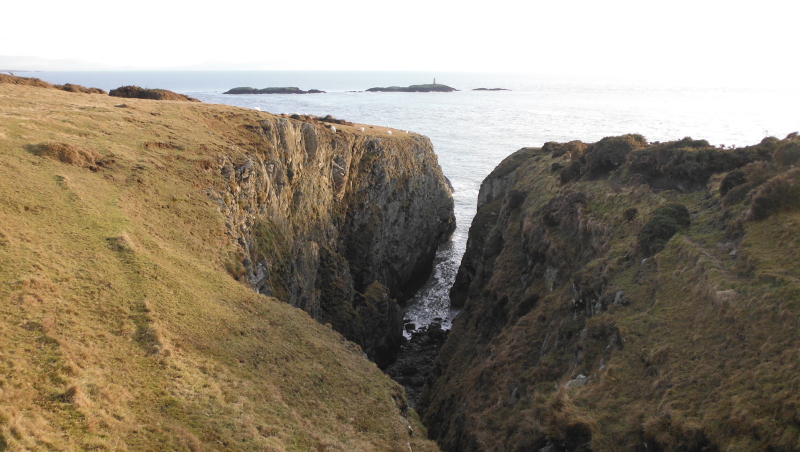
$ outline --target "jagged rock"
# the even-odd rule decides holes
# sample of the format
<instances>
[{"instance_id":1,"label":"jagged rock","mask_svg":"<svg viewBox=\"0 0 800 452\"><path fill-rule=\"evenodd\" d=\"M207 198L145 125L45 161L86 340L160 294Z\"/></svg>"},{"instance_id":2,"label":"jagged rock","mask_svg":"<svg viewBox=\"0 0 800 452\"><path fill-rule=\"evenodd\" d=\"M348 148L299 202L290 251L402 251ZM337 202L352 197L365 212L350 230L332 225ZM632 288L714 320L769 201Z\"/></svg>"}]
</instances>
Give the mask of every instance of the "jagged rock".
<instances>
[{"instance_id":1,"label":"jagged rock","mask_svg":"<svg viewBox=\"0 0 800 452\"><path fill-rule=\"evenodd\" d=\"M423 327L411 333L411 339L404 342L401 347L398 359L384 371L405 388L409 406L415 407L417 400L421 394L426 381L441 347L448 337L449 330L443 330L440 323L431 323L428 327Z\"/></svg>"},{"instance_id":2,"label":"jagged rock","mask_svg":"<svg viewBox=\"0 0 800 452\"><path fill-rule=\"evenodd\" d=\"M581 374L580 374L574 379L570 380L565 384L565 388L568 389L574 388L578 388L586 384L588 379L587 377Z\"/></svg>"},{"instance_id":3,"label":"jagged rock","mask_svg":"<svg viewBox=\"0 0 800 452\"><path fill-rule=\"evenodd\" d=\"M260 153L220 155L217 166L226 183L211 195L224 215L229 233L241 246L246 279L256 291L278 298L306 311L314 318L331 325L349 339L359 344L370 358L383 366L392 360L399 347L403 326L399 306L428 278L438 244L450 236L455 226L451 188L441 172L430 142L424 137L375 137L352 131L345 122L335 134L319 121L271 117L249 127Z\"/></svg>"}]
</instances>

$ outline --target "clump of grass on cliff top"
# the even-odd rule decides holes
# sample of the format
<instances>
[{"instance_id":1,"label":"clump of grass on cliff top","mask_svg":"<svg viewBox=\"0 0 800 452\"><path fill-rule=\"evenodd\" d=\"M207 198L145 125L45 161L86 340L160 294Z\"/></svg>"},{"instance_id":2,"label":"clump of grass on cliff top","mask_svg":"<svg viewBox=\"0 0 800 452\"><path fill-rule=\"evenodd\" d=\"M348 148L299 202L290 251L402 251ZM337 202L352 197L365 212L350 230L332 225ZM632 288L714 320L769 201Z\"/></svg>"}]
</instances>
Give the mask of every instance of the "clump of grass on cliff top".
<instances>
[{"instance_id":1,"label":"clump of grass on cliff top","mask_svg":"<svg viewBox=\"0 0 800 452\"><path fill-rule=\"evenodd\" d=\"M223 266L227 256L238 249L229 242L222 217L204 191L222 182L214 164L217 154L250 151L244 125L257 123L264 113L230 107L185 103L157 103L131 99L126 109L114 108L114 98L0 83L0 149L0 350L0 443L9 450L407 450L407 440L416 451L436 449L421 436L408 439L408 426L402 416L402 390L339 335L291 306L257 294L228 275ZM95 171L59 158L61 145L94 151L105 164ZM48 150L40 155L28 151L42 142ZM166 138L176 146L145 146Z\"/></svg>"},{"instance_id":2,"label":"clump of grass on cliff top","mask_svg":"<svg viewBox=\"0 0 800 452\"><path fill-rule=\"evenodd\" d=\"M198 100L182 94L175 93L171 91L163 89L150 89L131 85L117 88L110 91L109 95L113 97L131 98L157 100L172 100L198 102Z\"/></svg>"},{"instance_id":3,"label":"clump of grass on cliff top","mask_svg":"<svg viewBox=\"0 0 800 452\"><path fill-rule=\"evenodd\" d=\"M27 146L27 149L32 153L39 156L51 158L66 163L74 165L87 167L95 165L100 158L100 154L89 148L58 142L46 142Z\"/></svg>"},{"instance_id":4,"label":"clump of grass on cliff top","mask_svg":"<svg viewBox=\"0 0 800 452\"><path fill-rule=\"evenodd\" d=\"M563 184L585 175L589 177L599 177L615 169L624 163L629 153L646 147L647 143L644 137L638 134L628 134L616 137L606 137L595 143L587 144L577 141L561 144L553 142L545 143L542 150L552 154L555 158L567 154L572 161L568 166L560 170L560 177Z\"/></svg>"},{"instance_id":5,"label":"clump of grass on cliff top","mask_svg":"<svg viewBox=\"0 0 800 452\"><path fill-rule=\"evenodd\" d=\"M37 87L46 88L53 88L52 84L42 81L41 79L35 78L20 77L11 75L3 74L0 73L0 83L6 83Z\"/></svg>"},{"instance_id":6,"label":"clump of grass on cliff top","mask_svg":"<svg viewBox=\"0 0 800 452\"><path fill-rule=\"evenodd\" d=\"M80 85L70 84L72 83L68 83L63 85L55 85L55 88L70 92L92 94L107 94L107 92L101 89L97 88L87 88Z\"/></svg>"},{"instance_id":7,"label":"clump of grass on cliff top","mask_svg":"<svg viewBox=\"0 0 800 452\"><path fill-rule=\"evenodd\" d=\"M749 218L755 220L762 220L771 215L784 211L796 210L800 208L800 168L795 168L776 176L768 180L755 191L752 196Z\"/></svg>"},{"instance_id":8,"label":"clump of grass on cliff top","mask_svg":"<svg viewBox=\"0 0 800 452\"><path fill-rule=\"evenodd\" d=\"M648 145L643 136L638 134L628 134L616 137L606 137L595 143L586 147L583 151L582 158L585 158L587 168L586 172L594 176L598 176L606 173L616 168L625 162L626 157L630 152L644 148Z\"/></svg>"}]
</instances>

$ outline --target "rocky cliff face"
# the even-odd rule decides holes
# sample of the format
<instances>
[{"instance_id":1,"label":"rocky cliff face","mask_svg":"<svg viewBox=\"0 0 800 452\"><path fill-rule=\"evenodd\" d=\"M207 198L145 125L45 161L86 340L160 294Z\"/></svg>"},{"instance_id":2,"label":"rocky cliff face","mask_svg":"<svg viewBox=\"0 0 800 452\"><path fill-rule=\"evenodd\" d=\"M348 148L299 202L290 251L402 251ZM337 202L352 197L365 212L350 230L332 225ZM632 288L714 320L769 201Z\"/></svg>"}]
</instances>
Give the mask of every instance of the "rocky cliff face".
<instances>
[{"instance_id":1,"label":"rocky cliff face","mask_svg":"<svg viewBox=\"0 0 800 452\"><path fill-rule=\"evenodd\" d=\"M796 450L800 445L798 425L798 317L800 313L800 212L800 141L794 133L783 140L768 138L756 146L722 150L700 139L648 144L640 135L611 136L596 143L548 143L541 149L526 148L508 157L483 183L465 255L451 294L454 304L464 304L417 405L431 437L449 451L704 450Z\"/></svg>"},{"instance_id":2,"label":"rocky cliff face","mask_svg":"<svg viewBox=\"0 0 800 452\"><path fill-rule=\"evenodd\" d=\"M320 322L327 323L361 346L369 357L380 365L390 363L399 346L402 334L402 317L397 301L404 302L428 276L438 244L451 234L455 226L451 190L441 171L429 140L419 135L379 136L362 133L354 127L337 124L338 130L308 117L301 120L275 117L249 125L251 151L234 157L222 156L215 162L226 182L210 192L224 214L229 233L240 245L242 253L231 261L233 273L246 280L260 293L271 295L303 309Z\"/></svg>"}]
</instances>

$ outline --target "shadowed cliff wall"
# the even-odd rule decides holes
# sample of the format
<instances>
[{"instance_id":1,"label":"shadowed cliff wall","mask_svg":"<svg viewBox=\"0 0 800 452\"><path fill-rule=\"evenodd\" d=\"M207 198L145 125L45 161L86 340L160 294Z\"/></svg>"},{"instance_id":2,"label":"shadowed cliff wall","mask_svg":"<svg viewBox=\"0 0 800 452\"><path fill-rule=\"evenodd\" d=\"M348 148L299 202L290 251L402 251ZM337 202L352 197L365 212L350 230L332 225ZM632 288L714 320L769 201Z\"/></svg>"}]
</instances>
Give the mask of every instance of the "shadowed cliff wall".
<instances>
[{"instance_id":1,"label":"shadowed cliff wall","mask_svg":"<svg viewBox=\"0 0 800 452\"><path fill-rule=\"evenodd\" d=\"M250 151L237 157L222 156L215 162L227 184L209 193L218 203L227 220L228 232L242 247L243 277L260 293L274 296L306 311L322 323L331 323L334 328L363 347L368 356L380 365L390 363L399 346L402 333L402 317L398 303L410 297L429 275L438 244L451 234L455 226L451 190L441 171L429 140L419 135L382 136L360 132L354 127L337 124L337 130L306 116L304 120L274 117L247 125Z\"/></svg>"}]
</instances>

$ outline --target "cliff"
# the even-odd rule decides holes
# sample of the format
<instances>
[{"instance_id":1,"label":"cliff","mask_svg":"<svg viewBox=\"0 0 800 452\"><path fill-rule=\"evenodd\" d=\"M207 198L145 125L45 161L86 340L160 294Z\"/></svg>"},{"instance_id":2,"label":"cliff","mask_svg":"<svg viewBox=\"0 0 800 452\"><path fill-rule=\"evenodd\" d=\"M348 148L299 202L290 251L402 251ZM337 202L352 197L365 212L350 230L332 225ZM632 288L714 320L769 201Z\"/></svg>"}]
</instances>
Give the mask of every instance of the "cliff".
<instances>
[{"instance_id":1,"label":"cliff","mask_svg":"<svg viewBox=\"0 0 800 452\"><path fill-rule=\"evenodd\" d=\"M455 228L451 190L439 167L429 139L418 135L378 136L364 134L353 125L340 124L334 128L318 122L303 122L287 118L269 117L245 126L243 134L254 150L244 155L224 156L215 162L225 183L209 193L218 203L225 218L228 232L241 245L242 277L259 292L276 297L304 310L362 346L368 357L382 366L391 362L399 347L402 335L402 316L396 300L403 302L428 278L438 244L449 236Z\"/></svg>"},{"instance_id":2,"label":"cliff","mask_svg":"<svg viewBox=\"0 0 800 452\"><path fill-rule=\"evenodd\" d=\"M436 363L417 407L431 435L447 451L560 451L653 450L674 451L729 450L800 450L798 415L800 286L800 141L794 133L785 139L767 138L756 146L719 150L700 139L651 144L638 134L606 138L596 143L548 143L542 148L525 148L508 157L483 181L465 255L452 292L453 302L465 305Z\"/></svg>"},{"instance_id":3,"label":"cliff","mask_svg":"<svg viewBox=\"0 0 800 452\"><path fill-rule=\"evenodd\" d=\"M0 83L0 398L0 450L436 450L406 403L402 389L363 356L364 351L375 354L391 340L390 328L398 309L393 297L402 297L428 264L424 261L440 238L452 228L448 189L427 139L414 135L369 135L354 126L329 127L311 118L296 120L245 109L178 101L126 99L121 107L113 97ZM321 322L335 323L350 318L352 331L341 329L363 343L363 348Z\"/></svg>"}]
</instances>

